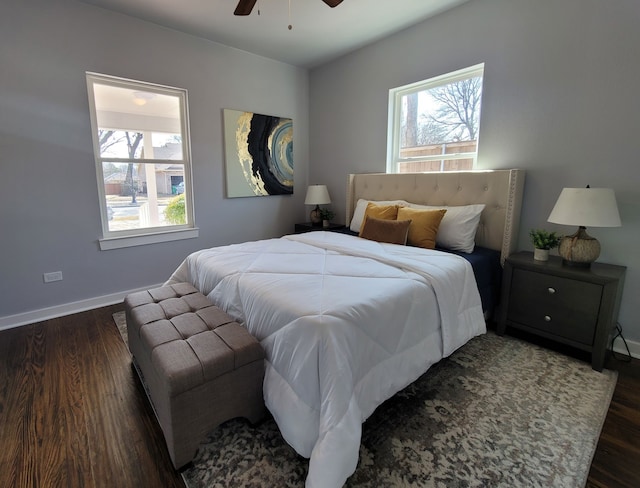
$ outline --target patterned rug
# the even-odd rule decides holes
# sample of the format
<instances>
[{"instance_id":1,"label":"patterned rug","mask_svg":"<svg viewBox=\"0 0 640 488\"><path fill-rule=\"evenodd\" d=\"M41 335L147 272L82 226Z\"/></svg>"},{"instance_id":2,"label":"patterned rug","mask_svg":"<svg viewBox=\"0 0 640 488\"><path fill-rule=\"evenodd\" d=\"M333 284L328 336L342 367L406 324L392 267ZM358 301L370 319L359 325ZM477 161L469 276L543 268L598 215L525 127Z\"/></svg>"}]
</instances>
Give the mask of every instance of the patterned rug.
<instances>
[{"instance_id":1,"label":"patterned rug","mask_svg":"<svg viewBox=\"0 0 640 488\"><path fill-rule=\"evenodd\" d=\"M344 486L354 487L584 487L591 462L617 379L617 373L606 370L602 373L594 372L589 364L508 336L502 337L490 332L474 339L451 356L435 365L422 377L379 407L364 425L358 468ZM193 463L182 474L189 488L220 487L302 487L306 476L307 460L297 455L283 440L274 421L270 419L254 427L242 420L232 420L218 427L201 446ZM124 313L114 320L123 329Z\"/></svg>"}]
</instances>

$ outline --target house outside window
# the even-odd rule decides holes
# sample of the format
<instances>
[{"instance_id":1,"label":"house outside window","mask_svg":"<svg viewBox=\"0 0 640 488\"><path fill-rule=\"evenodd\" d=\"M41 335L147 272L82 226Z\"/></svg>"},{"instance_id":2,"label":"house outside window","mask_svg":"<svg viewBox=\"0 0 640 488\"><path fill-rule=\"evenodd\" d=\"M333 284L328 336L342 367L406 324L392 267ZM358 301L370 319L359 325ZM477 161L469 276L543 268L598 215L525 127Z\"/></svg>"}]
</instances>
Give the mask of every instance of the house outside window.
<instances>
[{"instance_id":1,"label":"house outside window","mask_svg":"<svg viewBox=\"0 0 640 488\"><path fill-rule=\"evenodd\" d=\"M388 173L429 172L470 170L475 168L477 157L484 63L431 79L392 89L389 95L389 126L387 168Z\"/></svg>"},{"instance_id":2,"label":"house outside window","mask_svg":"<svg viewBox=\"0 0 640 488\"><path fill-rule=\"evenodd\" d=\"M192 187L186 90L87 72L87 81L103 234L100 244L102 250L187 238L197 237L197 230L194 225Z\"/></svg>"}]
</instances>

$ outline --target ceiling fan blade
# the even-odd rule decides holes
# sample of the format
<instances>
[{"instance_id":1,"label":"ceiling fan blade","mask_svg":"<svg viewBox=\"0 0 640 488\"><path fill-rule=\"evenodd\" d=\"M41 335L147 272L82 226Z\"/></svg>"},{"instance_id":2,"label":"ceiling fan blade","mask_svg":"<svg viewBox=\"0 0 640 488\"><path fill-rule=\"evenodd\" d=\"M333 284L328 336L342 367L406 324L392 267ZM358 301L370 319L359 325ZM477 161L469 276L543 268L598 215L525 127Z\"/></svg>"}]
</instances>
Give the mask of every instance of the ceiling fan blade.
<instances>
[{"instance_id":1,"label":"ceiling fan blade","mask_svg":"<svg viewBox=\"0 0 640 488\"><path fill-rule=\"evenodd\" d=\"M333 8L334 7L338 6L344 0L323 0L324 3Z\"/></svg>"},{"instance_id":2,"label":"ceiling fan blade","mask_svg":"<svg viewBox=\"0 0 640 488\"><path fill-rule=\"evenodd\" d=\"M238 4L234 12L234 15L245 16L250 14L257 1L258 0L239 0Z\"/></svg>"}]
</instances>

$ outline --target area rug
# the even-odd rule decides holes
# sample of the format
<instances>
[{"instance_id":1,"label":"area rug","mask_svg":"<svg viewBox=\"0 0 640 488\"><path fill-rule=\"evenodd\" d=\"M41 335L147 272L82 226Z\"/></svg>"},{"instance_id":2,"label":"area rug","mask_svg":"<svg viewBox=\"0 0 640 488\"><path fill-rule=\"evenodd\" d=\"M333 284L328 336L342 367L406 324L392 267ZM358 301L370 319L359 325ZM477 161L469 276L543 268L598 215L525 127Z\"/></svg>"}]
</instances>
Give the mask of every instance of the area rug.
<instances>
[{"instance_id":1,"label":"area rug","mask_svg":"<svg viewBox=\"0 0 640 488\"><path fill-rule=\"evenodd\" d=\"M509 336L501 337L490 332L474 339L446 359L439 362L415 382L380 406L364 424L358 467L345 486L352 487L584 487L592 459L617 379L617 373L607 370L599 373L591 369L590 364ZM220 487L303 487L309 462L295 453L283 440L272 418L254 427L242 420L232 420L218 427L200 448L194 461L182 474L189 488ZM113 316L121 328L125 318Z\"/></svg>"}]
</instances>

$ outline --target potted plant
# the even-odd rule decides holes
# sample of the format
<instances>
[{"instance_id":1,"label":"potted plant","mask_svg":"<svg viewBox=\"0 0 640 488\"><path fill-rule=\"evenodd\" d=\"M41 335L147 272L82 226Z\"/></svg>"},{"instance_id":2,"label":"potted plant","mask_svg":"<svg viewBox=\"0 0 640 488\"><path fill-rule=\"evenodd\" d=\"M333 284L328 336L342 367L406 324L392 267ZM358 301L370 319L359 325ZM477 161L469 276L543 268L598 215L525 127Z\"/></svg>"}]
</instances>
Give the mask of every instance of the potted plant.
<instances>
[{"instance_id":1,"label":"potted plant","mask_svg":"<svg viewBox=\"0 0 640 488\"><path fill-rule=\"evenodd\" d=\"M549 232L543 229L530 229L529 236L534 246L534 260L547 261L549 254L549 250L557 247L560 241L561 237L556 234L556 232Z\"/></svg>"},{"instance_id":2,"label":"potted plant","mask_svg":"<svg viewBox=\"0 0 640 488\"><path fill-rule=\"evenodd\" d=\"M320 210L320 214L322 219L323 225L323 227L328 228L330 224L330 222L334 217L335 215L333 211L327 208L321 208Z\"/></svg>"}]
</instances>

